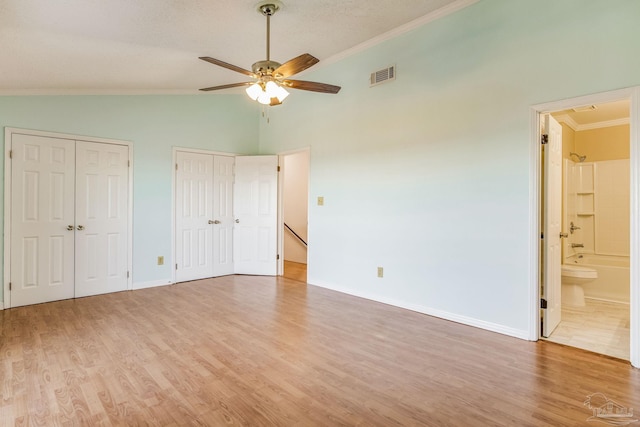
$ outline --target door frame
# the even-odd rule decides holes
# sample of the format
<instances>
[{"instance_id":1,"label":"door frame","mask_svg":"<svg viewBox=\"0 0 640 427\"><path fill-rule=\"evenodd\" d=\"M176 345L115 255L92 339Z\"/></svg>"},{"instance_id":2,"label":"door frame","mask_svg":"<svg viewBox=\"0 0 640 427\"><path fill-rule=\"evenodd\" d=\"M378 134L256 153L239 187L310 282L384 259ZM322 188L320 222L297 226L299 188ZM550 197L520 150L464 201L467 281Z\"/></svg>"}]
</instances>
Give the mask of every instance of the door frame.
<instances>
[{"instance_id":1,"label":"door frame","mask_svg":"<svg viewBox=\"0 0 640 427\"><path fill-rule=\"evenodd\" d=\"M284 157L294 154L304 152L308 153L309 162L308 166L307 185L308 190L307 195L307 243L309 243L309 214L311 206L310 190L311 160L311 146L301 148L278 153L278 164L279 168L278 181L277 219L278 223L277 228L277 252L279 256L277 266L277 275L280 276L284 275ZM307 246L307 281L308 283L309 257L309 249Z\"/></svg>"},{"instance_id":2,"label":"door frame","mask_svg":"<svg viewBox=\"0 0 640 427\"><path fill-rule=\"evenodd\" d=\"M640 86L627 88L534 105L530 107L530 162L529 169L530 183L529 190L530 194L529 227L530 239L529 320L529 340L536 341L540 338L540 281L542 273L540 269L540 218L541 199L540 182L541 178L540 121L541 114L587 105L611 102L626 99L630 100L630 251L630 363L640 369L640 261L638 257L640 247Z\"/></svg>"},{"instance_id":3,"label":"door frame","mask_svg":"<svg viewBox=\"0 0 640 427\"><path fill-rule=\"evenodd\" d=\"M176 284L176 262L177 258L176 245L176 176L177 152L185 152L197 154L203 154L217 156L237 157L240 154L202 149L173 146L172 149L172 165L171 174L172 176L171 185L171 262L170 266L171 272L171 283Z\"/></svg>"},{"instance_id":4,"label":"door frame","mask_svg":"<svg viewBox=\"0 0 640 427\"><path fill-rule=\"evenodd\" d=\"M133 143L130 141L63 133L9 127L5 127L4 176L4 237L3 248L4 252L3 263L3 299L0 303L0 309L11 307L9 284L11 276L11 192L12 184L11 177L12 173L11 162L12 139L14 134L20 134L53 138L119 145L128 146L128 198L127 217L128 225L127 230L128 234L127 245L127 290L131 290L133 286L133 276L132 272L133 258L133 185Z\"/></svg>"}]
</instances>

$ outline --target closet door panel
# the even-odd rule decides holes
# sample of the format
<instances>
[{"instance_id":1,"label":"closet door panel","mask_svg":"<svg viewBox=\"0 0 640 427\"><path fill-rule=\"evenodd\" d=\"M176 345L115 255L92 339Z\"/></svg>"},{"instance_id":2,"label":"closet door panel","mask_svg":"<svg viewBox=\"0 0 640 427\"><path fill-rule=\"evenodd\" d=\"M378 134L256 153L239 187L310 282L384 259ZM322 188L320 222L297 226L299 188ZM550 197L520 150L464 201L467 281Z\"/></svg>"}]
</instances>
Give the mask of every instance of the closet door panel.
<instances>
[{"instance_id":1,"label":"closet door panel","mask_svg":"<svg viewBox=\"0 0 640 427\"><path fill-rule=\"evenodd\" d=\"M234 167L235 162L233 157L221 156L214 156L213 199L213 215L214 219L213 232L213 267L215 276L229 275L234 273L233 255L233 230L234 226L233 203Z\"/></svg>"},{"instance_id":2,"label":"closet door panel","mask_svg":"<svg viewBox=\"0 0 640 427\"><path fill-rule=\"evenodd\" d=\"M176 281L180 282L205 278L213 276L213 201L212 197L213 181L213 155L188 152L177 152L176 189L176 204L175 208L176 226Z\"/></svg>"},{"instance_id":3,"label":"closet door panel","mask_svg":"<svg viewBox=\"0 0 640 427\"><path fill-rule=\"evenodd\" d=\"M127 290L128 230L128 164L129 154L127 146L122 145L77 141L76 146L76 252L75 286L77 297Z\"/></svg>"},{"instance_id":4,"label":"closet door panel","mask_svg":"<svg viewBox=\"0 0 640 427\"><path fill-rule=\"evenodd\" d=\"M74 141L62 139L30 135L14 134L12 138L11 201L11 279L10 306L15 307L70 298L74 298L74 230L74 176L73 172L75 160Z\"/></svg>"}]
</instances>

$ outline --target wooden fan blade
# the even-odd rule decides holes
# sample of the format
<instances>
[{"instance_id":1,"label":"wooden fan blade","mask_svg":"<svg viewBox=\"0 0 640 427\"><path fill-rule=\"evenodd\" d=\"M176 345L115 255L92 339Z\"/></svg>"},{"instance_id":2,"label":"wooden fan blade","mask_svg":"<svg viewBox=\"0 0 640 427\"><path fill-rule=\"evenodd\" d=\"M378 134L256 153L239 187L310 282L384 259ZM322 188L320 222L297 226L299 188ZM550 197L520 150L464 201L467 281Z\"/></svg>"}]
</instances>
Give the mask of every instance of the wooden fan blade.
<instances>
[{"instance_id":1,"label":"wooden fan blade","mask_svg":"<svg viewBox=\"0 0 640 427\"><path fill-rule=\"evenodd\" d=\"M199 59L203 60L212 64L225 68L253 77L255 77L254 73L250 71L234 65L209 57L199 57Z\"/></svg>"},{"instance_id":2,"label":"wooden fan blade","mask_svg":"<svg viewBox=\"0 0 640 427\"><path fill-rule=\"evenodd\" d=\"M283 64L275 70L274 69L273 75L277 77L288 77L298 73L314 65L320 61L311 55L306 53L290 60Z\"/></svg>"},{"instance_id":3,"label":"wooden fan blade","mask_svg":"<svg viewBox=\"0 0 640 427\"><path fill-rule=\"evenodd\" d=\"M283 84L290 88L317 92L335 94L339 92L342 87L333 85L322 83L308 81L296 80L284 80Z\"/></svg>"},{"instance_id":4,"label":"wooden fan blade","mask_svg":"<svg viewBox=\"0 0 640 427\"><path fill-rule=\"evenodd\" d=\"M219 90L236 87L252 85L256 82L242 82L240 83L236 83L204 88L198 90L203 91L210 91Z\"/></svg>"}]
</instances>

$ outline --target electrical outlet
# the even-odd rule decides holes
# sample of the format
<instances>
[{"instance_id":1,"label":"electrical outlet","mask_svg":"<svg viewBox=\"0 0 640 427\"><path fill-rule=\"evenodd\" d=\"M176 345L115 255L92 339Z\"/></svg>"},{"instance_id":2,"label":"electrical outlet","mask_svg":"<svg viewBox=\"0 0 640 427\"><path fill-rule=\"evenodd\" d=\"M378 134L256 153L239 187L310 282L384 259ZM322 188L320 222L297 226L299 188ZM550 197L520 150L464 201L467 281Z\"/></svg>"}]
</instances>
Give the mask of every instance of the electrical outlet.
<instances>
[{"instance_id":1,"label":"electrical outlet","mask_svg":"<svg viewBox=\"0 0 640 427\"><path fill-rule=\"evenodd\" d=\"M164 257L162 256L158 256L157 259L157 264L159 265L163 265L164 263Z\"/></svg>"},{"instance_id":2,"label":"electrical outlet","mask_svg":"<svg viewBox=\"0 0 640 427\"><path fill-rule=\"evenodd\" d=\"M383 267L377 267L377 277L379 278L383 278Z\"/></svg>"},{"instance_id":3,"label":"electrical outlet","mask_svg":"<svg viewBox=\"0 0 640 427\"><path fill-rule=\"evenodd\" d=\"M324 197L322 196L318 196L317 199L317 205L319 206L323 206L324 204Z\"/></svg>"}]
</instances>

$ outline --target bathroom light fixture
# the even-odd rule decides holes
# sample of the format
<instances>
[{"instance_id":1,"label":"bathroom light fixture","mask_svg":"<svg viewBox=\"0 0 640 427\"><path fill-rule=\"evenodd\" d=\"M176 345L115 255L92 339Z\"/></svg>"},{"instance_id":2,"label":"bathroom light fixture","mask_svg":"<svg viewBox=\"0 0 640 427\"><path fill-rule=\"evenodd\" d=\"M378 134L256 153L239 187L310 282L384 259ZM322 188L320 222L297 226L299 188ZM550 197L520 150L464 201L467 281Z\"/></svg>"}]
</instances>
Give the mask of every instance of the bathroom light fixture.
<instances>
[{"instance_id":1,"label":"bathroom light fixture","mask_svg":"<svg viewBox=\"0 0 640 427\"><path fill-rule=\"evenodd\" d=\"M595 105L586 105L588 106L582 106L573 108L571 109L575 112L577 112L593 111L599 108Z\"/></svg>"}]
</instances>

